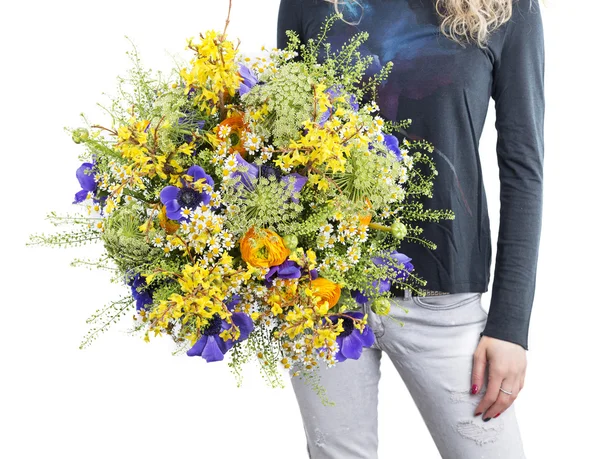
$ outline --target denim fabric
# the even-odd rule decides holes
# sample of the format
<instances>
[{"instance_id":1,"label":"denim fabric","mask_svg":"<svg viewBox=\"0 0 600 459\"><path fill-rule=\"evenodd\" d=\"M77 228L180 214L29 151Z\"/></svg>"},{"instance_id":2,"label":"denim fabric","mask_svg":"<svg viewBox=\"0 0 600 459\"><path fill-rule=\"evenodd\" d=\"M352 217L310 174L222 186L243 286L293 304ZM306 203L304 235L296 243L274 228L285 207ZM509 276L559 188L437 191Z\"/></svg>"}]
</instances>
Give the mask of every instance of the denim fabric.
<instances>
[{"instance_id":1,"label":"denim fabric","mask_svg":"<svg viewBox=\"0 0 600 459\"><path fill-rule=\"evenodd\" d=\"M376 343L370 348L365 348L360 359L346 361L329 368L322 362L316 370L320 376L320 384L325 387L328 399L334 402L336 406L325 406L311 387L299 376L291 377L304 425L310 459L376 459L378 442L377 408L381 358L383 351L388 355L407 387L443 459L521 459L525 457L514 404L497 418L484 422L481 416L474 417L475 409L487 389L485 383L477 395L470 394L473 356L488 316L481 303L481 293L457 293L441 296L394 298L389 316L378 316L365 305L363 310L369 313L368 322L376 335ZM404 322L403 328L393 319ZM411 455L411 459L420 459Z\"/></svg>"}]
</instances>

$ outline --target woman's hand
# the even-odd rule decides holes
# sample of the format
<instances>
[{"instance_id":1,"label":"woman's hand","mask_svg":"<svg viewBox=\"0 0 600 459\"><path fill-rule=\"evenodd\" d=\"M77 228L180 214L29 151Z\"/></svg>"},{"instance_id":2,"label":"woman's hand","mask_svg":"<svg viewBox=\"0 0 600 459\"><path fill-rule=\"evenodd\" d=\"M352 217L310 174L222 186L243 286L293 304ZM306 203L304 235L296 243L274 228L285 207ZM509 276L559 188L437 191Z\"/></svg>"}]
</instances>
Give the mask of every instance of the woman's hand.
<instances>
[{"instance_id":1,"label":"woman's hand","mask_svg":"<svg viewBox=\"0 0 600 459\"><path fill-rule=\"evenodd\" d=\"M477 393L483 385L486 365L489 364L486 394L482 399L476 409L475 415L483 414L484 422L501 414L514 402L524 385L527 362L526 357L526 351L521 345L483 335L474 353L472 377L472 394ZM500 387L513 394L509 395L500 391Z\"/></svg>"}]
</instances>

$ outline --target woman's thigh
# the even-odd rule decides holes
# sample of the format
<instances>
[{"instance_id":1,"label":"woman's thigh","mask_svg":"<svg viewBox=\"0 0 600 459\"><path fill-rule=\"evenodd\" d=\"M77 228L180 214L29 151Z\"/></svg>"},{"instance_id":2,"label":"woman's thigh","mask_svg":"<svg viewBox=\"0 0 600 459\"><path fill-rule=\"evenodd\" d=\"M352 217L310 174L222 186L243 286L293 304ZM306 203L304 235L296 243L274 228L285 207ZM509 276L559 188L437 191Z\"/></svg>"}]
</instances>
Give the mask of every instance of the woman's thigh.
<instances>
[{"instance_id":1,"label":"woman's thigh","mask_svg":"<svg viewBox=\"0 0 600 459\"><path fill-rule=\"evenodd\" d=\"M456 294L408 299L394 299L390 317L370 316L373 326L381 329L382 333L378 340L379 346L387 353L402 377L428 428L443 459L480 459L484 458L521 459L525 457L515 411L514 404L497 418L484 422L481 415L476 417L475 409L488 387L485 383L477 395L470 394L473 355L488 316L481 306L481 293L462 293ZM404 327L399 327L393 318L404 321ZM398 305L408 309L408 313L403 312Z\"/></svg>"},{"instance_id":2,"label":"woman's thigh","mask_svg":"<svg viewBox=\"0 0 600 459\"><path fill-rule=\"evenodd\" d=\"M309 382L297 376L291 379L300 410L306 435L308 452L311 459L376 459L378 438L377 433L377 415L378 385L380 373L381 350L374 347L364 349L361 357L357 360L349 359L329 368L323 362L313 371L319 377L318 384L325 388L325 397L336 405L325 406Z\"/></svg>"}]
</instances>

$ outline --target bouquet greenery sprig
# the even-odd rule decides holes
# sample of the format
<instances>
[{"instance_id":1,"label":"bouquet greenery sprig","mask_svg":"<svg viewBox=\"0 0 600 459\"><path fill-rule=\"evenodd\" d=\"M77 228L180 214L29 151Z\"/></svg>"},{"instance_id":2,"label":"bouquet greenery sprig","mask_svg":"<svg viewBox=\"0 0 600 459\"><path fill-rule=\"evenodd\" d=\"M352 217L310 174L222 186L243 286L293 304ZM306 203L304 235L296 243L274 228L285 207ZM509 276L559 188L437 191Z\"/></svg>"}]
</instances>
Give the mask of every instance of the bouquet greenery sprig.
<instances>
[{"instance_id":1,"label":"bouquet greenery sprig","mask_svg":"<svg viewBox=\"0 0 600 459\"><path fill-rule=\"evenodd\" d=\"M100 242L105 254L95 262L79 260L75 263L113 270L115 279L128 285L131 292L99 311L88 320L95 325L80 347L84 347L128 311L133 311L133 332L141 332L147 342L151 336L170 335L179 351L213 362L231 356L229 364L239 378L243 363L255 358L270 384L281 385L280 366L297 375L310 375L321 360L330 366L361 357L362 348L372 346L375 337L367 324L367 313L387 315L391 307L391 285L418 290L426 283L414 272L419 263L398 251L403 241L419 242L435 249L435 245L423 237L419 222L453 218L451 210L424 210L421 198L431 196L436 169L429 155L433 146L425 141L398 140L393 130L409 128L410 121L388 122L378 114L377 87L389 74L391 62L372 78L364 77L372 58L357 51L368 35L360 32L334 52L325 39L338 14L325 19L319 37L302 44L295 33L289 30L286 50L273 49L258 59L243 58L224 32L209 31L188 43L192 61L166 78L144 70L136 51L132 52L133 70L119 81L119 92L107 109L111 119L109 127L87 123L87 127L70 130L74 141L86 149L76 175L81 187L74 199L82 213L63 217L50 213L53 222L71 227L64 233L32 236L31 244L66 246Z\"/></svg>"}]
</instances>

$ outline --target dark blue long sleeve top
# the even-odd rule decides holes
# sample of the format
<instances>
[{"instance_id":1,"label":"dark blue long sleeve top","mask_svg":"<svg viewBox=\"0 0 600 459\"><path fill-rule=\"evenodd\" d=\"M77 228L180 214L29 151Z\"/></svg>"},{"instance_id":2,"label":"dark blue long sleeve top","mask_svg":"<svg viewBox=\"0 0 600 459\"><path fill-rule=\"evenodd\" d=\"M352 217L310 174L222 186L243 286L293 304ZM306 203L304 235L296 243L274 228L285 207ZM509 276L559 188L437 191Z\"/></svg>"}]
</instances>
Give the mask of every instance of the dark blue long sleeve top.
<instances>
[{"instance_id":1,"label":"dark blue long sleeve top","mask_svg":"<svg viewBox=\"0 0 600 459\"><path fill-rule=\"evenodd\" d=\"M423 138L433 143L436 149L433 155L439 173L434 186L433 198L424 201L425 207L454 210L456 219L424 224L425 236L438 245L436 250L403 241L401 250L412 258L419 275L427 280L426 289L454 292L488 292L492 257L490 224L479 154L479 143L491 98L495 103L497 139L497 155L500 183L500 215L494 276L487 322L482 334L518 344L528 350L528 333L535 288L542 210L544 87L544 50L542 22L538 0L515 0L511 19L493 32L485 49L474 44L462 46L441 34L434 0L358 0L363 7L349 6L342 10L345 20L352 22L360 20L356 26L337 20L327 39L335 50L357 31L368 31L369 38L360 51L374 56L372 71L389 61L394 63L391 73L379 91L377 102L384 118L397 121L411 118L413 123L408 130L411 138ZM323 19L335 11L332 4L323 0L281 0L277 28L277 48L285 48L287 41L285 30L290 29L298 33L302 42L318 37Z\"/></svg>"}]
</instances>

